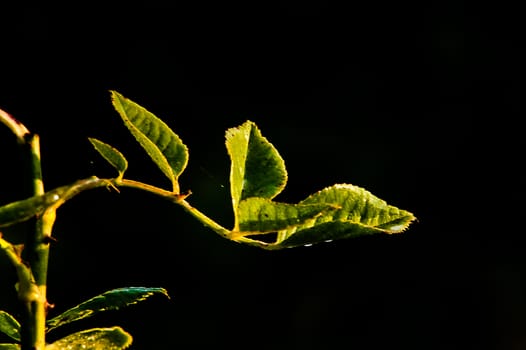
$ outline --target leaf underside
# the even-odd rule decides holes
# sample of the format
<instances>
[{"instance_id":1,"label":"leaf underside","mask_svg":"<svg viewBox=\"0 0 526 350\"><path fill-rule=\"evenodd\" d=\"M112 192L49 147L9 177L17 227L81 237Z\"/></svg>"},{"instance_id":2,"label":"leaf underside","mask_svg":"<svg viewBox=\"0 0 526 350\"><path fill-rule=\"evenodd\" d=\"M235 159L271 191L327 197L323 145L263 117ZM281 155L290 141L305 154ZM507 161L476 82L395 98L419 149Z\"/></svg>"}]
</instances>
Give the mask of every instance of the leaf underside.
<instances>
[{"instance_id":1,"label":"leaf underside","mask_svg":"<svg viewBox=\"0 0 526 350\"><path fill-rule=\"evenodd\" d=\"M96 328L74 333L56 341L51 344L46 346L46 350L122 350L128 348L131 344L133 339L131 335L119 327L112 327L110 328Z\"/></svg>"},{"instance_id":2,"label":"leaf underside","mask_svg":"<svg viewBox=\"0 0 526 350\"><path fill-rule=\"evenodd\" d=\"M169 298L167 291L162 288L130 287L125 288L120 288L108 291L102 294L88 300L76 306L53 318L48 320L46 324L48 332L56 328L69 323L92 316L102 311L115 310L131 305L144 300L156 294L164 295Z\"/></svg>"},{"instance_id":3,"label":"leaf underside","mask_svg":"<svg viewBox=\"0 0 526 350\"><path fill-rule=\"evenodd\" d=\"M20 332L21 326L17 320L13 316L6 312L0 310L0 331L16 341L20 341Z\"/></svg>"}]
</instances>

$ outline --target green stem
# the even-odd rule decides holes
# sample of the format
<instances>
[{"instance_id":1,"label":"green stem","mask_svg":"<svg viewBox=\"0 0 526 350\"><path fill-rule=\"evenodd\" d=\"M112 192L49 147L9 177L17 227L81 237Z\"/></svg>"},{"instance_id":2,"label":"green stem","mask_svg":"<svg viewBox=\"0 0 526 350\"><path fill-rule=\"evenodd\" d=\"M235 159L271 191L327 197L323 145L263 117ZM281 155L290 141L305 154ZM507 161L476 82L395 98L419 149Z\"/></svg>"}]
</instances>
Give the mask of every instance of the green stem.
<instances>
[{"instance_id":1,"label":"green stem","mask_svg":"<svg viewBox=\"0 0 526 350\"><path fill-rule=\"evenodd\" d=\"M54 208L50 208L36 218L34 233L28 235L25 246L26 259L32 276L31 286L26 287L27 292L18 290L21 301L25 304L26 316L22 325L22 350L45 350L45 324L47 307L48 305L46 297L47 276L49 252L49 242L48 238L51 234L51 230L55 219L55 213ZM40 146L38 134L30 134L24 138L28 147L32 180L32 191L34 196L40 196L45 194L42 176L40 154Z\"/></svg>"},{"instance_id":2,"label":"green stem","mask_svg":"<svg viewBox=\"0 0 526 350\"><path fill-rule=\"evenodd\" d=\"M67 201L83 191L101 187L126 187L138 189L159 196L183 207L183 209L206 226L226 238L232 238L231 231L225 228L189 204L185 199L189 194L178 194L141 182L125 179L100 179L95 176L77 181L73 184L60 187L45 193L42 179L39 146L39 140L37 135L30 135L25 138L31 152L31 169L33 181L33 196L48 196L50 201L44 200L44 204L49 203L44 209L36 211L36 227L33 235L28 235L25 245L23 261L14 247L0 237L0 248L5 251L17 269L19 280L18 294L20 301L24 304L25 316L22 322L21 336L22 344L22 350L45 350L45 334L46 316L48 305L46 297L47 276L49 252L49 245L57 209Z\"/></svg>"},{"instance_id":3,"label":"green stem","mask_svg":"<svg viewBox=\"0 0 526 350\"><path fill-rule=\"evenodd\" d=\"M21 338L21 350L45 350L46 317L48 305L46 295L49 252L49 245L57 209L68 200L77 194L85 190L101 187L127 187L139 189L157 195L183 207L183 209L206 226L227 239L231 236L231 231L223 227L189 204L185 199L188 195L177 194L140 182L118 178L114 179L100 179L96 177L91 177L57 189L51 192L52 204L36 214L35 228L32 234L28 234L24 245L23 258L12 245L0 237L0 248L5 251L17 270L18 276L18 295L21 302L24 306L24 317L22 321ZM6 125L15 135L27 154L30 166L32 190L32 198L46 195L43 181L40 154L40 144L38 135L30 133L26 127L6 112L0 109L0 122Z\"/></svg>"},{"instance_id":4,"label":"green stem","mask_svg":"<svg viewBox=\"0 0 526 350\"><path fill-rule=\"evenodd\" d=\"M224 237L229 238L231 234L230 230L227 229L222 226L188 203L185 199L189 194L175 194L172 192L148 184L133 180L125 179L107 179L89 178L89 179L77 181L78 186L74 186L71 188L75 188L75 194L87 189L105 186L121 187L125 187L137 189L151 193L161 197L181 206L184 210L198 220L204 225L220 235ZM57 202L55 206L61 205L63 201ZM71 196L69 195L63 199L66 200Z\"/></svg>"},{"instance_id":5,"label":"green stem","mask_svg":"<svg viewBox=\"0 0 526 350\"><path fill-rule=\"evenodd\" d=\"M22 323L21 336L21 350L45 350L45 324L47 304L46 297L46 286L49 246L44 237L49 234L54 221L54 210L47 211L41 216L37 216L35 223L35 229L32 234L28 234L24 247L26 256L27 264L19 257L13 248L4 241L2 245L15 266L18 274L18 295L20 300L24 305L25 315ZM8 113L0 109L0 122L6 125L15 135L19 143L23 146L30 164L32 196L40 196L45 194L42 178L39 137L35 134L31 134L27 128Z\"/></svg>"},{"instance_id":6,"label":"green stem","mask_svg":"<svg viewBox=\"0 0 526 350\"><path fill-rule=\"evenodd\" d=\"M140 189L160 196L171 201L172 202L179 205L187 212L202 223L204 225L220 235L227 238L230 237L231 232L210 218L188 203L185 199L189 194L181 195L174 194L173 192L168 191L146 184L132 180L123 179L115 182L115 186L120 186Z\"/></svg>"},{"instance_id":7,"label":"green stem","mask_svg":"<svg viewBox=\"0 0 526 350\"><path fill-rule=\"evenodd\" d=\"M78 194L84 191L101 187L112 187L116 189L120 187L125 187L132 188L148 192L181 206L186 211L204 225L224 237L231 238L231 231L225 228L189 204L185 199L190 194L177 194L152 185L133 180L116 178L114 179L101 179L93 176L88 178L76 181L72 184L63 186L50 191L45 195L49 198L49 203L44 211L50 215L56 211L59 207ZM14 218L11 222L15 222L27 219L27 217ZM48 229L49 234L45 234L41 237L45 240L51 233L51 226ZM54 220L47 219L43 221L49 225L53 224ZM21 210L19 205L10 209L14 210ZM48 201L44 199L43 203L47 203Z\"/></svg>"},{"instance_id":8,"label":"green stem","mask_svg":"<svg viewBox=\"0 0 526 350\"><path fill-rule=\"evenodd\" d=\"M31 133L28 130L25 126L4 110L0 109L0 122L7 126L15 135L17 139L20 144L25 144L25 137Z\"/></svg>"}]
</instances>

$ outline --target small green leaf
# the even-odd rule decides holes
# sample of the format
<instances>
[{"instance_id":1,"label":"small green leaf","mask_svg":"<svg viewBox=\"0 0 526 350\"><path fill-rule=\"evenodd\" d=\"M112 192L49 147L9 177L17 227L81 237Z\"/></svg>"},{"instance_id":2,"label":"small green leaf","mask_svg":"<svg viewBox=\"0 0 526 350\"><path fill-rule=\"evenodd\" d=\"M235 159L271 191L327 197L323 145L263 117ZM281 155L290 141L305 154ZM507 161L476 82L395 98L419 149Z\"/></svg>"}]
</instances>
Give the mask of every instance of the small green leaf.
<instances>
[{"instance_id":1,"label":"small green leaf","mask_svg":"<svg viewBox=\"0 0 526 350\"><path fill-rule=\"evenodd\" d=\"M0 350L17 350L21 349L21 346L18 344L0 344Z\"/></svg>"},{"instance_id":2,"label":"small green leaf","mask_svg":"<svg viewBox=\"0 0 526 350\"><path fill-rule=\"evenodd\" d=\"M337 209L334 206L322 203L318 204L293 204L274 202L268 199L256 197L251 197L241 201L238 208L239 224L240 233L244 235L249 234L258 234L274 232L281 230L289 229L296 226L301 225L313 220L324 212Z\"/></svg>"},{"instance_id":3,"label":"small green leaf","mask_svg":"<svg viewBox=\"0 0 526 350\"><path fill-rule=\"evenodd\" d=\"M69 335L46 346L46 350L122 350L128 348L131 344L133 339L131 335L119 327L113 327L109 328L97 328L86 330Z\"/></svg>"},{"instance_id":4,"label":"small green leaf","mask_svg":"<svg viewBox=\"0 0 526 350\"><path fill-rule=\"evenodd\" d=\"M123 307L131 305L144 300L155 294L159 294L164 295L169 298L167 291L162 288L130 287L125 288L120 288L108 291L84 302L47 321L47 332L56 328L69 323L92 316L97 313L110 310L117 310Z\"/></svg>"},{"instance_id":5,"label":"small green leaf","mask_svg":"<svg viewBox=\"0 0 526 350\"><path fill-rule=\"evenodd\" d=\"M180 175L186 167L188 160L188 150L179 137L160 119L146 109L115 91L111 91L112 101L114 107L123 120L125 125L150 157L163 173L172 182L174 193L179 193L179 188L178 179Z\"/></svg>"},{"instance_id":6,"label":"small green leaf","mask_svg":"<svg viewBox=\"0 0 526 350\"><path fill-rule=\"evenodd\" d=\"M13 316L8 313L4 311L0 310L0 331L16 341L20 341L20 331L21 327L19 323Z\"/></svg>"},{"instance_id":7,"label":"small green leaf","mask_svg":"<svg viewBox=\"0 0 526 350\"><path fill-rule=\"evenodd\" d=\"M331 204L339 207L339 209L324 213L316 218L314 223L296 226L291 229L280 231L275 245L270 249L276 249L310 244L377 233L385 233L390 234L402 232L416 219L413 214L390 205L360 187L347 184L337 184L311 195L299 204Z\"/></svg>"},{"instance_id":8,"label":"small green leaf","mask_svg":"<svg viewBox=\"0 0 526 350\"><path fill-rule=\"evenodd\" d=\"M118 178L121 180L123 176L128 167L127 161L123 154L113 147L112 146L94 138L88 138L91 143L99 154L106 160L117 170L119 174Z\"/></svg>"},{"instance_id":9,"label":"small green leaf","mask_svg":"<svg viewBox=\"0 0 526 350\"><path fill-rule=\"evenodd\" d=\"M231 160L230 181L232 201L237 221L237 209L240 202L244 199L251 197L258 197L271 199L281 192L285 186L287 181L287 174L283 160L275 148L261 133L255 124L249 120L238 127L228 129L226 133L226 147Z\"/></svg>"}]
</instances>

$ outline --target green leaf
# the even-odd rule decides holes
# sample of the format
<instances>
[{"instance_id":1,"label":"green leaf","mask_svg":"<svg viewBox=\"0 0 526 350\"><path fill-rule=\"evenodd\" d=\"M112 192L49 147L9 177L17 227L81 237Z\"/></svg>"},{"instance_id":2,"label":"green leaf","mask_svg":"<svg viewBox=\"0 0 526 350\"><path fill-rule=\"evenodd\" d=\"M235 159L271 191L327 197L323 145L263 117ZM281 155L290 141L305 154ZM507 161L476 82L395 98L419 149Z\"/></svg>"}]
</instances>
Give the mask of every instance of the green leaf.
<instances>
[{"instance_id":1,"label":"green leaf","mask_svg":"<svg viewBox=\"0 0 526 350\"><path fill-rule=\"evenodd\" d=\"M17 350L21 349L21 346L18 344L0 344L0 350Z\"/></svg>"},{"instance_id":2,"label":"green leaf","mask_svg":"<svg viewBox=\"0 0 526 350\"><path fill-rule=\"evenodd\" d=\"M113 327L109 328L97 328L86 330L69 335L46 346L46 350L122 350L128 348L131 344L133 339L131 335L119 327Z\"/></svg>"},{"instance_id":3,"label":"green leaf","mask_svg":"<svg viewBox=\"0 0 526 350\"><path fill-rule=\"evenodd\" d=\"M321 221L338 220L356 222L369 226L373 226L381 228L392 233L400 232L406 229L409 223L416 218L410 213L387 204L384 200L378 198L365 189L349 184L337 184L313 194L301 202L301 204L328 203L340 206L339 210L328 214L318 220Z\"/></svg>"},{"instance_id":4,"label":"green leaf","mask_svg":"<svg viewBox=\"0 0 526 350\"><path fill-rule=\"evenodd\" d=\"M274 202L268 199L256 197L251 197L241 201L238 208L239 224L240 235L269 233L291 228L313 220L324 212L337 209L334 206L322 203L310 204L293 204Z\"/></svg>"},{"instance_id":5,"label":"green leaf","mask_svg":"<svg viewBox=\"0 0 526 350\"><path fill-rule=\"evenodd\" d=\"M383 233L392 234L402 232L416 219L413 214L390 205L360 187L347 184L338 184L315 193L299 204L330 204L340 207L336 210L325 212L310 223L296 226L291 229L279 231L277 243L268 248L276 249L304 245L377 233Z\"/></svg>"},{"instance_id":6,"label":"green leaf","mask_svg":"<svg viewBox=\"0 0 526 350\"><path fill-rule=\"evenodd\" d=\"M341 221L332 221L330 222L322 223L310 228L308 228L297 231L286 239L271 246L270 249L275 249L290 248L300 246L309 246L317 243L326 242L332 242L333 240L346 239L361 236L382 233L389 233L382 229L351 222Z\"/></svg>"},{"instance_id":7,"label":"green leaf","mask_svg":"<svg viewBox=\"0 0 526 350\"><path fill-rule=\"evenodd\" d=\"M249 120L238 127L228 129L226 133L226 147L231 160L230 181L232 201L237 221L237 209L240 202L244 199L251 197L258 197L271 199L281 192L285 186L287 181L287 174L283 160L275 148L261 133L255 124ZM235 229L238 229L236 220L236 225Z\"/></svg>"},{"instance_id":8,"label":"green leaf","mask_svg":"<svg viewBox=\"0 0 526 350\"><path fill-rule=\"evenodd\" d=\"M164 295L169 298L167 291L162 288L130 287L125 288L120 288L108 291L84 302L47 321L47 332L56 328L69 323L92 316L99 312L111 310L117 310L123 307L131 305L144 300L155 294L159 294Z\"/></svg>"},{"instance_id":9,"label":"green leaf","mask_svg":"<svg viewBox=\"0 0 526 350\"><path fill-rule=\"evenodd\" d=\"M188 160L188 150L179 137L160 119L146 109L115 91L111 91L112 101L114 107L123 120L125 125L150 157L163 173L172 182L174 193L179 193L179 188L178 179L180 175L186 167Z\"/></svg>"},{"instance_id":10,"label":"green leaf","mask_svg":"<svg viewBox=\"0 0 526 350\"><path fill-rule=\"evenodd\" d=\"M118 178L121 180L123 176L128 167L128 164L126 159L121 152L120 152L115 148L110 145L103 142L97 139L93 138L88 138L91 143L99 154L113 166L119 173Z\"/></svg>"},{"instance_id":11,"label":"green leaf","mask_svg":"<svg viewBox=\"0 0 526 350\"><path fill-rule=\"evenodd\" d=\"M12 316L8 313L4 311L0 310L0 331L16 341L20 341L20 333L21 327L18 321Z\"/></svg>"}]
</instances>

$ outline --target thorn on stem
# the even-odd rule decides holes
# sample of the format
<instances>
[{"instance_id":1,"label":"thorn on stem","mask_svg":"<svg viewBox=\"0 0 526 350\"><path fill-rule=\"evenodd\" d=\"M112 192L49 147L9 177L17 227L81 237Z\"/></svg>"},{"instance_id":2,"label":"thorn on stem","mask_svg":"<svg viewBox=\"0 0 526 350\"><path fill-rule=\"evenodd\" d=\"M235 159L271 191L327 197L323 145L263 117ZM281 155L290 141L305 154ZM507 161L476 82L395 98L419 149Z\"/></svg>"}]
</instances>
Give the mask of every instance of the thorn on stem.
<instances>
[{"instance_id":1,"label":"thorn on stem","mask_svg":"<svg viewBox=\"0 0 526 350\"><path fill-rule=\"evenodd\" d=\"M105 180L106 185L106 189L111 192L112 189L116 191L118 193L120 193L120 191L118 187L111 181L107 180Z\"/></svg>"},{"instance_id":2,"label":"thorn on stem","mask_svg":"<svg viewBox=\"0 0 526 350\"><path fill-rule=\"evenodd\" d=\"M54 308L55 306L55 304L53 304L49 303L46 299L45 305L46 313L50 310Z\"/></svg>"},{"instance_id":3,"label":"thorn on stem","mask_svg":"<svg viewBox=\"0 0 526 350\"><path fill-rule=\"evenodd\" d=\"M48 244L57 242L58 241L55 237L48 235L47 235L43 237L42 241L44 244Z\"/></svg>"},{"instance_id":4,"label":"thorn on stem","mask_svg":"<svg viewBox=\"0 0 526 350\"><path fill-rule=\"evenodd\" d=\"M25 245L23 244L15 244L17 245L13 245L13 249L16 255L20 258L24 249Z\"/></svg>"},{"instance_id":5,"label":"thorn on stem","mask_svg":"<svg viewBox=\"0 0 526 350\"><path fill-rule=\"evenodd\" d=\"M183 200L185 199L192 194L191 190L189 190L185 193L181 194L176 194L177 200Z\"/></svg>"}]
</instances>

